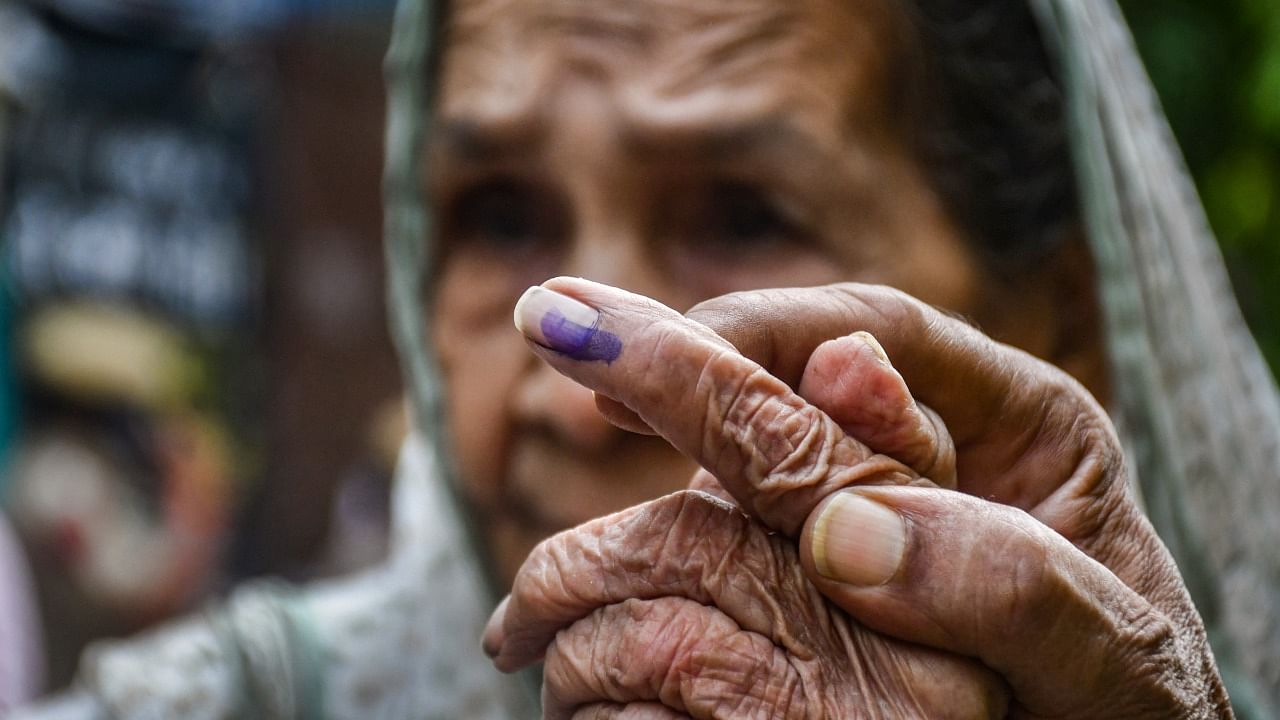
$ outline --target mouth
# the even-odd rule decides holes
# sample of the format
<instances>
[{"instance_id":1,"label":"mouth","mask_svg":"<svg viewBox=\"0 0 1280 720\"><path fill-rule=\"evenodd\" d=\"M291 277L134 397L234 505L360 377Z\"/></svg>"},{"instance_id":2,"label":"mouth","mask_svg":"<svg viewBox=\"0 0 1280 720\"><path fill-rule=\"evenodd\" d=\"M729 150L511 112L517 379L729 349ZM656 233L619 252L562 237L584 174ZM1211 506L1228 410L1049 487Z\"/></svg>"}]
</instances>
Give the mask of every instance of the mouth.
<instances>
[{"instance_id":1,"label":"mouth","mask_svg":"<svg viewBox=\"0 0 1280 720\"><path fill-rule=\"evenodd\" d=\"M505 479L496 507L505 522L512 523L523 534L548 536L663 495L685 486L695 467L677 454L660 439L635 436L603 453L582 453L536 436L517 441L512 449Z\"/></svg>"},{"instance_id":2,"label":"mouth","mask_svg":"<svg viewBox=\"0 0 1280 720\"><path fill-rule=\"evenodd\" d=\"M500 506L509 519L515 522L523 533L549 535L573 527L597 517L602 486L608 486L602 479L609 476L600 464L536 435L516 443L510 458L506 481L502 486Z\"/></svg>"}]
</instances>

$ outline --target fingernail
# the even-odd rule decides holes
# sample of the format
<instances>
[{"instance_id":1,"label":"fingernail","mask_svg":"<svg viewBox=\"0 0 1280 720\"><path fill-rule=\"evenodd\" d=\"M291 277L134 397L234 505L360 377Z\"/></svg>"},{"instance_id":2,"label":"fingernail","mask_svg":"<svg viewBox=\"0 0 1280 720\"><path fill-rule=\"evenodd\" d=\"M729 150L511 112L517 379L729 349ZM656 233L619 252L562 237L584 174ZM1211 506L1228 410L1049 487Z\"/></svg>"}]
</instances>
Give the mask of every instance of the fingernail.
<instances>
[{"instance_id":1,"label":"fingernail","mask_svg":"<svg viewBox=\"0 0 1280 720\"><path fill-rule=\"evenodd\" d=\"M857 331L851 335L865 344L886 364L891 364L890 360L884 348L874 336L868 332L864 331Z\"/></svg>"},{"instance_id":2,"label":"fingernail","mask_svg":"<svg viewBox=\"0 0 1280 720\"><path fill-rule=\"evenodd\" d=\"M491 615L482 634L482 648L486 655L491 659L495 658L500 653L503 642L502 626L505 612L510 596L507 596L500 602Z\"/></svg>"},{"instance_id":3,"label":"fingernail","mask_svg":"<svg viewBox=\"0 0 1280 720\"><path fill-rule=\"evenodd\" d=\"M600 328L600 312L575 299L540 286L534 286L526 290L517 303L514 312L514 321L518 330L528 338L545 347L577 360L612 363L621 354L622 344L617 336Z\"/></svg>"},{"instance_id":4,"label":"fingernail","mask_svg":"<svg viewBox=\"0 0 1280 720\"><path fill-rule=\"evenodd\" d=\"M853 492L846 491L837 494L829 500L814 524L811 549L817 572L826 578L856 586L871 586L883 584L893 577L901 563L906 544L906 529L902 518L890 508Z\"/></svg>"}]
</instances>

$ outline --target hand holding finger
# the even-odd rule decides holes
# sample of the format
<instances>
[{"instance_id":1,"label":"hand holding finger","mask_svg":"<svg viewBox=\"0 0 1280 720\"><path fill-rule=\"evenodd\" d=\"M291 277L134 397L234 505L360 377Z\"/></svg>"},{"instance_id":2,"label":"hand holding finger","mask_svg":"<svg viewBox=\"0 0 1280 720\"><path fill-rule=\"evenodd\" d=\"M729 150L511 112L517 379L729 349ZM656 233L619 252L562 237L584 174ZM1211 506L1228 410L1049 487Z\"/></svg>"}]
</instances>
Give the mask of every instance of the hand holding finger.
<instances>
[{"instance_id":1,"label":"hand holding finger","mask_svg":"<svg viewBox=\"0 0 1280 720\"><path fill-rule=\"evenodd\" d=\"M875 453L847 435L826 415L708 329L647 298L581 279L558 278L527 291L516 308L516 323L532 342L536 353L559 371L603 395L623 403L663 437L715 475L739 503L770 526L794 537L816 502L839 488L864 482L903 483L917 481L917 475L898 461Z\"/></svg>"},{"instance_id":2,"label":"hand holding finger","mask_svg":"<svg viewBox=\"0 0 1280 720\"><path fill-rule=\"evenodd\" d=\"M874 336L928 419L936 416L954 445L957 488L965 493L1024 510L1116 573L1126 584L1172 616L1195 617L1177 573L1162 565L1154 570L1150 559L1166 552L1153 533L1134 530L1145 522L1130 492L1120 443L1105 411L1083 387L1059 368L989 338L965 323L890 287L846 283L827 287L766 290L731 294L699 304L687 314L787 382L801 382L819 349L833 339L864 331ZM816 403L837 419L842 413L840 397L819 397ZM819 389L836 390L834 383L817 383Z\"/></svg>"},{"instance_id":3,"label":"hand holding finger","mask_svg":"<svg viewBox=\"0 0 1280 720\"><path fill-rule=\"evenodd\" d=\"M1119 442L1103 410L1079 384L1054 367L1006 346L893 290L858 285L744 294L695 307L692 324L651 301L591 283L562 279L547 283L587 303L564 307L589 328L566 343L531 329L550 313L530 313L519 320L543 357L564 374L621 404L712 473L742 506L770 526L794 536L798 514L804 512L804 569L827 597L874 629L921 644L978 658L1009 680L1021 715L1065 717L1230 717L1230 710L1201 625L1175 567L1129 493ZM953 437L956 486L977 497L909 486L920 466L948 467L943 438ZM854 340L869 328L899 361L877 370ZM894 469L875 466L886 450L907 458ZM742 303L752 304L757 324L744 325ZM608 344L591 339L599 329L613 337ZM887 397L891 413L868 401ZM867 437L865 444L847 436L846 429Z\"/></svg>"}]
</instances>

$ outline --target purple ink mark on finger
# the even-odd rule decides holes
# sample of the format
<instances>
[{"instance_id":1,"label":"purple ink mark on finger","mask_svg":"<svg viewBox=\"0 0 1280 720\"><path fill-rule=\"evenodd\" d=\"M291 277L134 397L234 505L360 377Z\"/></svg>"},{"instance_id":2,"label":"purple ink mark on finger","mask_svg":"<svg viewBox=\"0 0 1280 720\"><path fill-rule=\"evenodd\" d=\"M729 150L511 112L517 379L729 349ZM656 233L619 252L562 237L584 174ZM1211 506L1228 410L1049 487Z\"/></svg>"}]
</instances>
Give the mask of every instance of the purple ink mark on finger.
<instances>
[{"instance_id":1,"label":"purple ink mark on finger","mask_svg":"<svg viewBox=\"0 0 1280 720\"><path fill-rule=\"evenodd\" d=\"M620 356L622 349L622 342L617 336L598 327L598 321L589 327L574 322L563 315L559 310L552 308L546 312L541 321L540 328L549 348L575 360L584 361L602 361L609 365Z\"/></svg>"}]
</instances>

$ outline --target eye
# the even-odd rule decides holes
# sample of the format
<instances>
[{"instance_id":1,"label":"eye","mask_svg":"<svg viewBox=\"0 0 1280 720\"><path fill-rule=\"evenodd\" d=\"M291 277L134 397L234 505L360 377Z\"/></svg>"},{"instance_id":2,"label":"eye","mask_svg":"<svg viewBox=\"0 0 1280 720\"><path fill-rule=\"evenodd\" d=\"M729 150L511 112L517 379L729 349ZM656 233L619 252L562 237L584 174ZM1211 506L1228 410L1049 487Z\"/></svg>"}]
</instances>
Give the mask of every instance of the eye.
<instances>
[{"instance_id":1,"label":"eye","mask_svg":"<svg viewBox=\"0 0 1280 720\"><path fill-rule=\"evenodd\" d=\"M477 243L495 250L514 251L554 239L559 235L559 224L552 199L532 185L517 180L496 180L481 184L463 192L456 201L449 233L460 241Z\"/></svg>"},{"instance_id":2,"label":"eye","mask_svg":"<svg viewBox=\"0 0 1280 720\"><path fill-rule=\"evenodd\" d=\"M797 234L797 229L780 207L760 189L749 184L738 182L721 182L710 187L697 225L703 241L722 244L726 250L760 248L789 240Z\"/></svg>"}]
</instances>

